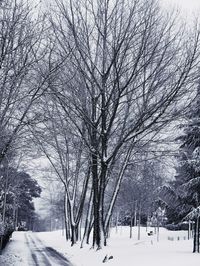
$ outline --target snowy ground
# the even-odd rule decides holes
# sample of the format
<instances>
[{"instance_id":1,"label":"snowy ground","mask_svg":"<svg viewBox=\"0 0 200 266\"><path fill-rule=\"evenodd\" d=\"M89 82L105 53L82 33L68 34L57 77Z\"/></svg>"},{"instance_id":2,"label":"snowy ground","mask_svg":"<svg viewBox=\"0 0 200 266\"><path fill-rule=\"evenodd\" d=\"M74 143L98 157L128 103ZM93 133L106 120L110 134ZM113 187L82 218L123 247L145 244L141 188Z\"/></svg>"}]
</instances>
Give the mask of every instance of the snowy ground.
<instances>
[{"instance_id":1,"label":"snowy ground","mask_svg":"<svg viewBox=\"0 0 200 266\"><path fill-rule=\"evenodd\" d=\"M47 266L72 266L72 265L67 258L49 246L46 246L44 242L39 239L35 233L30 231L26 232L15 232L12 239L8 245L0 258L0 265L9 266Z\"/></svg>"},{"instance_id":2,"label":"snowy ground","mask_svg":"<svg viewBox=\"0 0 200 266\"><path fill-rule=\"evenodd\" d=\"M137 239L137 229L133 229L133 239L129 238L129 227L119 227L117 234L114 228L113 230L107 247L99 251L94 251L87 245L81 250L79 244L71 248L69 244L66 244L64 239L59 231L50 233L39 233L39 237L46 242L47 245L51 245L56 249L67 256L76 266L97 266L104 265L102 262L106 255L113 256L113 259L108 261L105 265L116 266L132 266L136 265L145 266L173 266L177 265L186 266L194 266L198 265L200 258L200 254L192 254L192 240L187 240L187 231L176 231L174 232L161 228L160 233L159 242L157 242L157 235L149 236L147 235L146 228L141 228L141 238L139 242ZM174 240L168 240L168 238L172 239Z\"/></svg>"},{"instance_id":3,"label":"snowy ground","mask_svg":"<svg viewBox=\"0 0 200 266\"><path fill-rule=\"evenodd\" d=\"M119 227L117 233L114 228L113 230L107 247L99 251L92 250L89 246L85 245L83 249L80 249L80 243L71 248L70 243L66 243L65 239L61 231L36 233L36 234L44 243L48 247L52 247L64 255L76 266L98 266L102 265L119 266L132 266L136 265L145 266L173 266L177 265L186 266L195 266L199 264L200 254L192 254L192 240L187 240L187 231L178 231L172 232L165 229L160 229L160 238L158 243L156 235L148 236L145 228L141 228L141 238L139 242L137 239L137 229L133 229L133 239L129 238L129 227ZM26 263L28 251L25 243L25 239L23 239L23 233L17 232L13 235L13 239L2 256L0 256L0 265L8 266L12 265L21 266L28 265ZM106 255L113 256L113 259L105 263L101 263ZM5 263L6 260L8 264Z\"/></svg>"},{"instance_id":4,"label":"snowy ground","mask_svg":"<svg viewBox=\"0 0 200 266\"><path fill-rule=\"evenodd\" d=\"M0 265L9 266L28 266L27 264L29 253L29 249L27 245L26 246L26 241L24 232L15 232L17 233L13 233L13 236L6 248L4 249L2 254L0 257Z\"/></svg>"}]
</instances>

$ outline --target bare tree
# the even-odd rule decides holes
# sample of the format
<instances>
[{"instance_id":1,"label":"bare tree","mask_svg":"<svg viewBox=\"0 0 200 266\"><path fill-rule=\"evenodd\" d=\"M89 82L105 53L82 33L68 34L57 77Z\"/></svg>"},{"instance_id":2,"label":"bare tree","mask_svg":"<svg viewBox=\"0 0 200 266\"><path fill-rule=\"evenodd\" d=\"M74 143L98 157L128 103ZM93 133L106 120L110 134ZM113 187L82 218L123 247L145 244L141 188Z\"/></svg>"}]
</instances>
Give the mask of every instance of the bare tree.
<instances>
[{"instance_id":1,"label":"bare tree","mask_svg":"<svg viewBox=\"0 0 200 266\"><path fill-rule=\"evenodd\" d=\"M46 40L44 42L47 26L45 23L45 15L41 14L37 15L36 10L23 0L17 0L13 1L10 0L6 1L2 1L0 11L0 135L3 140L0 147L0 163L4 159L6 155L12 147L13 144L22 132L27 123L29 123L33 118L30 113L33 105L39 97L43 94L47 87L47 83L49 76L57 69L57 65L49 71L44 63L51 48Z\"/></svg>"},{"instance_id":2,"label":"bare tree","mask_svg":"<svg viewBox=\"0 0 200 266\"><path fill-rule=\"evenodd\" d=\"M71 245L75 244L79 237L79 227L84 209L85 202L87 195L89 192L90 166L88 158L88 154L83 140L73 132L73 125L65 114L62 109L52 95L45 94L40 100L41 112L44 113L45 120L32 127L31 124L29 127L32 133L33 140L46 157L48 160L52 169L63 186L65 192L64 195L64 208L66 231L66 238L71 240Z\"/></svg>"},{"instance_id":3,"label":"bare tree","mask_svg":"<svg viewBox=\"0 0 200 266\"><path fill-rule=\"evenodd\" d=\"M101 233L104 232L104 244L106 244L107 230L123 176L130 158L140 141L149 141L159 129L174 119L180 108L178 104L192 84L196 66L199 61L199 32L196 28L189 40L184 34L184 30L177 27L174 15L164 15L155 1L122 0L118 1L100 0L95 2L88 0L75 2L71 1L65 2L57 0L57 10L51 18L54 33L57 39L57 47L60 58L70 54L68 62L63 66L59 83L52 84L51 88L66 115L75 127L77 132L82 138L90 154L93 196L93 245L101 249L102 240ZM109 203L105 209L106 191L109 181L115 179L114 187ZM119 173L113 172L116 166L120 166ZM84 132L81 126L84 122Z\"/></svg>"}]
</instances>

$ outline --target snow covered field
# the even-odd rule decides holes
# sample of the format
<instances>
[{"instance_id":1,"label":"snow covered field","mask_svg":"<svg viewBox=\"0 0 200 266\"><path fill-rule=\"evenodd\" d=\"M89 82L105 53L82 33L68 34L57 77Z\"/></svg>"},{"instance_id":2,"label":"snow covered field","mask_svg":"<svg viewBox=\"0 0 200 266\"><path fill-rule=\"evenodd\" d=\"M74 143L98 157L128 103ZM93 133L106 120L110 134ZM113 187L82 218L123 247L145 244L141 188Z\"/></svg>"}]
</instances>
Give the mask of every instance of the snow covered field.
<instances>
[{"instance_id":1,"label":"snow covered field","mask_svg":"<svg viewBox=\"0 0 200 266\"><path fill-rule=\"evenodd\" d=\"M141 240L137 241L137 228L133 228L133 238L129 239L129 227L119 227L117 234L114 228L113 230L107 247L99 251L92 250L90 246L85 245L83 249L80 249L80 245L78 244L73 247L70 246L70 242L66 244L65 240L60 231L38 233L39 237L45 242L47 246L53 246L55 249L64 254L77 266L97 266L101 265L120 266L132 266L136 265L145 266L180 266L195 266L199 264L200 258L200 254L192 254L192 240L187 240L187 231L177 231L173 232L162 228L160 230L160 238L158 243L156 235L150 236L147 235L146 228L141 228ZM113 259L108 261L107 263L101 263L106 255L113 256ZM173 240L168 240L169 237L175 239Z\"/></svg>"},{"instance_id":2,"label":"snow covered field","mask_svg":"<svg viewBox=\"0 0 200 266\"><path fill-rule=\"evenodd\" d=\"M70 246L70 243L66 243L65 238L60 231L35 233L47 247L52 247L64 255L76 266L98 266L102 265L119 266L132 266L136 265L145 266L190 266L195 266L199 264L200 258L200 254L192 254L192 240L187 240L187 231L178 231L172 232L162 228L160 230L160 238L158 243L156 235L148 236L145 228L141 228L141 238L139 242L137 239L137 228L133 228L133 239L129 238L129 227L119 227L117 234L114 228L111 233L111 237L108 243L108 246L99 251L94 251L91 247L86 245L81 250L79 243L73 247ZM26 265L30 251L26 245L26 240L24 236L25 232L17 232L13 234L13 238L3 254L0 258L0 265L9 266L22 266ZM114 257L106 263L101 263L106 255Z\"/></svg>"}]
</instances>

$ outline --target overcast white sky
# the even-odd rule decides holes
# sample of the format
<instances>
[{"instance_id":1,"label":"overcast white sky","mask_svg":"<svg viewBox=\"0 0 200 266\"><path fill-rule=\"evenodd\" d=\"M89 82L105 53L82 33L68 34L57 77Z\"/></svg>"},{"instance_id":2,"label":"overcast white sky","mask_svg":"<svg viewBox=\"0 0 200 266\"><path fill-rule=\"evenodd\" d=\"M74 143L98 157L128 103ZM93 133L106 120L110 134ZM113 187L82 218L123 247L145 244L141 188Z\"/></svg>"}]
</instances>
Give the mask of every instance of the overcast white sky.
<instances>
[{"instance_id":1,"label":"overcast white sky","mask_svg":"<svg viewBox=\"0 0 200 266\"><path fill-rule=\"evenodd\" d=\"M190 10L194 11L197 11L198 8L200 11L200 0L161 0L159 1L164 2L166 3L178 5L180 7L185 10L192 11Z\"/></svg>"},{"instance_id":2,"label":"overcast white sky","mask_svg":"<svg viewBox=\"0 0 200 266\"><path fill-rule=\"evenodd\" d=\"M160 0L160 2L168 5L175 5L179 7L184 11L188 12L187 11L191 12L196 11L194 12L200 11L200 0ZM47 3L53 0L42 0L42 3L46 6ZM41 2L41 0L34 0L36 3L37 1Z\"/></svg>"}]
</instances>

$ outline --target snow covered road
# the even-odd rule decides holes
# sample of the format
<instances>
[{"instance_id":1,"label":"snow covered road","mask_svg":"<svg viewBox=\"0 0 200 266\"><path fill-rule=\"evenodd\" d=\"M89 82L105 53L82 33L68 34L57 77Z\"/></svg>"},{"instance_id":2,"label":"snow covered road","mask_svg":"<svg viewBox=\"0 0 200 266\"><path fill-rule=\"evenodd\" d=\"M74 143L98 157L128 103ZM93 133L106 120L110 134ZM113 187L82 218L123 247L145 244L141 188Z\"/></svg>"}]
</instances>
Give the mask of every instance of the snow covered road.
<instances>
[{"instance_id":1,"label":"snow covered road","mask_svg":"<svg viewBox=\"0 0 200 266\"><path fill-rule=\"evenodd\" d=\"M14 266L52 266L73 266L67 259L67 258L62 255L52 248L44 245L44 244L34 233L30 232L14 232L11 242L8 245L0 258L0 265L9 266L13 265Z\"/></svg>"},{"instance_id":2,"label":"snow covered road","mask_svg":"<svg viewBox=\"0 0 200 266\"><path fill-rule=\"evenodd\" d=\"M26 240L26 244L28 245L31 255L31 257L29 260L29 265L38 266L49 266L53 265L66 266L71 266L69 261L66 258L50 247L46 247L41 241L41 240L32 233L26 233L25 236Z\"/></svg>"}]
</instances>

